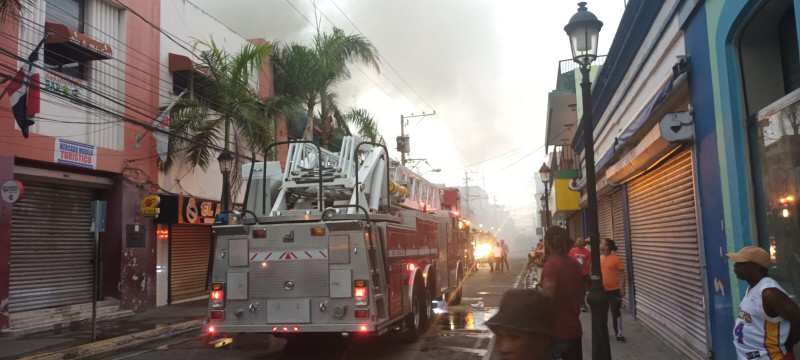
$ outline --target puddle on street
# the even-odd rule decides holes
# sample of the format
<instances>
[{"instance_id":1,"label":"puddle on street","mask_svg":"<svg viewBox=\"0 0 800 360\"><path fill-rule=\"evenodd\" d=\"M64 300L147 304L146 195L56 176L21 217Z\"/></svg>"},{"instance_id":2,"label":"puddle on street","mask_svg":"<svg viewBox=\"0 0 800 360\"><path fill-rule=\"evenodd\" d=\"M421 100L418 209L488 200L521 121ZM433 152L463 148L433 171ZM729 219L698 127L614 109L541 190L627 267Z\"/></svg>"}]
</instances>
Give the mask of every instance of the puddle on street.
<instances>
[{"instance_id":1,"label":"puddle on street","mask_svg":"<svg viewBox=\"0 0 800 360\"><path fill-rule=\"evenodd\" d=\"M480 331L488 329L484 323L497 313L498 308L494 307L476 307L472 306L468 307L459 306L449 310L444 302L437 302L437 306L434 308L434 312L439 315L437 323L440 329L445 330L476 330Z\"/></svg>"}]
</instances>

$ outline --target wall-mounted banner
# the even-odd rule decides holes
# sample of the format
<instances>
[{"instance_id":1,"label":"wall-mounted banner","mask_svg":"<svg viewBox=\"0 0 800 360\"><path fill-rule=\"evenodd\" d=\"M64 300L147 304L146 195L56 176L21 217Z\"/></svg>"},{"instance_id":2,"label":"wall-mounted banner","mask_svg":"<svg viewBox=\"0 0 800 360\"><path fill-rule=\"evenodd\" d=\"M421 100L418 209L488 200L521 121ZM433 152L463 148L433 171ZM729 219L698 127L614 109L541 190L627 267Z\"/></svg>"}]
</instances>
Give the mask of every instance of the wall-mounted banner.
<instances>
[{"instance_id":1,"label":"wall-mounted banner","mask_svg":"<svg viewBox=\"0 0 800 360\"><path fill-rule=\"evenodd\" d=\"M53 74L48 72L44 76L44 80L42 83L42 87L46 90L59 93L73 100L83 100L83 90L81 86L84 86L84 81L70 76Z\"/></svg>"},{"instance_id":2,"label":"wall-mounted banner","mask_svg":"<svg viewBox=\"0 0 800 360\"><path fill-rule=\"evenodd\" d=\"M96 169L97 156L96 147L91 145L65 140L57 138L55 142L54 160L56 163L65 164L92 169Z\"/></svg>"},{"instance_id":3,"label":"wall-mounted banner","mask_svg":"<svg viewBox=\"0 0 800 360\"><path fill-rule=\"evenodd\" d=\"M221 212L222 204L217 201L207 200L190 197L179 196L179 204L178 209L179 211L178 222L182 224L214 225L215 216ZM233 204L232 206L233 210L242 210L242 205Z\"/></svg>"}]
</instances>

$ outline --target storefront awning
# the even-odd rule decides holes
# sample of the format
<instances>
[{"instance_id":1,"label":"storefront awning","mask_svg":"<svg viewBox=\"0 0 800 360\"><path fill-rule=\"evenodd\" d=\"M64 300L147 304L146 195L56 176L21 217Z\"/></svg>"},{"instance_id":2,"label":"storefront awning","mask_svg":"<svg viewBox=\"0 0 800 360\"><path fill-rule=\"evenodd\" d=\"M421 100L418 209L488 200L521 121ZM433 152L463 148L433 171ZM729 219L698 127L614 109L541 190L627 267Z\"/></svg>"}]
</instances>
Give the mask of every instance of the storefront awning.
<instances>
[{"instance_id":1,"label":"storefront awning","mask_svg":"<svg viewBox=\"0 0 800 360\"><path fill-rule=\"evenodd\" d=\"M607 152L602 155L596 163L595 168L597 173L604 171L608 166L612 165L643 139L660 119L667 113L675 111L676 105L680 103L685 96L679 94L684 94L688 91L687 74L682 72L680 75L671 74L658 91L643 109L624 129L613 145Z\"/></svg>"},{"instance_id":2,"label":"storefront awning","mask_svg":"<svg viewBox=\"0 0 800 360\"><path fill-rule=\"evenodd\" d=\"M181 71L197 71L203 73L208 73L208 68L202 66L192 61L189 57L182 55L173 53L169 53L168 62L168 67L170 72Z\"/></svg>"},{"instance_id":3,"label":"storefront awning","mask_svg":"<svg viewBox=\"0 0 800 360\"><path fill-rule=\"evenodd\" d=\"M104 60L112 58L112 50L111 46L100 41L96 40L89 36L70 29L65 25L56 23L46 22L44 28L50 33L45 42L45 48L56 52L65 58L78 61L97 60Z\"/></svg>"}]
</instances>

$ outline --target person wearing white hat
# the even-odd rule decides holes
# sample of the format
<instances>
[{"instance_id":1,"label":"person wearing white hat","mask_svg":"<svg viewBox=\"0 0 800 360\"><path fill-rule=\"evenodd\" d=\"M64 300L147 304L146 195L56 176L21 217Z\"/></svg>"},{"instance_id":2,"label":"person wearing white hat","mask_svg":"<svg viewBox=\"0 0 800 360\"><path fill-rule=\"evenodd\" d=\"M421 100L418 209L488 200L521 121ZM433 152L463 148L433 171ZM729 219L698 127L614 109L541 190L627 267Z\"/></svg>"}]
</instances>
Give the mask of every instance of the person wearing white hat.
<instances>
[{"instance_id":1,"label":"person wearing white hat","mask_svg":"<svg viewBox=\"0 0 800 360\"><path fill-rule=\"evenodd\" d=\"M789 297L783 288L773 279L768 276L768 270L771 262L770 257L766 250L753 246L742 247L739 252L726 254L728 258L734 261L733 270L738 278L745 281L749 284L746 294L739 306L739 312L733 331L733 339L739 360L794 360L792 349L794 344L800 339L800 309Z\"/></svg>"}]
</instances>

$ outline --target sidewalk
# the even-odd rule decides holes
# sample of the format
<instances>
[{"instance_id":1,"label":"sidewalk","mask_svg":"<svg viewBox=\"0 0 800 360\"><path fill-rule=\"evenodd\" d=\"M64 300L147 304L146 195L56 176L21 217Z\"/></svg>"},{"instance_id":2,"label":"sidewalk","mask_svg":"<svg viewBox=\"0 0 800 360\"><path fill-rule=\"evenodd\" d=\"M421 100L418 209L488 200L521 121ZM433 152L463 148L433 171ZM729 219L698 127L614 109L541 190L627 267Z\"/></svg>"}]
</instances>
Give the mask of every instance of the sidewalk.
<instances>
[{"instance_id":1,"label":"sidewalk","mask_svg":"<svg viewBox=\"0 0 800 360\"><path fill-rule=\"evenodd\" d=\"M193 320L205 318L207 314L208 300L204 299L185 303L159 307L151 310L120 319L98 322L97 331L97 340L99 341L161 328ZM91 328L89 323L83 323L77 326L15 337L0 335L0 360L11 359L51 352L91 343Z\"/></svg>"},{"instance_id":2,"label":"sidewalk","mask_svg":"<svg viewBox=\"0 0 800 360\"><path fill-rule=\"evenodd\" d=\"M612 357L616 360L634 360L646 358L648 360L668 360L681 359L684 358L666 346L662 339L638 323L627 310L622 309L623 336L627 339L625 343L618 343L613 336L613 330L609 322L609 331L611 335L610 344ZM585 312L580 315L583 331L583 336L582 340L584 359L591 359L591 312Z\"/></svg>"}]
</instances>

